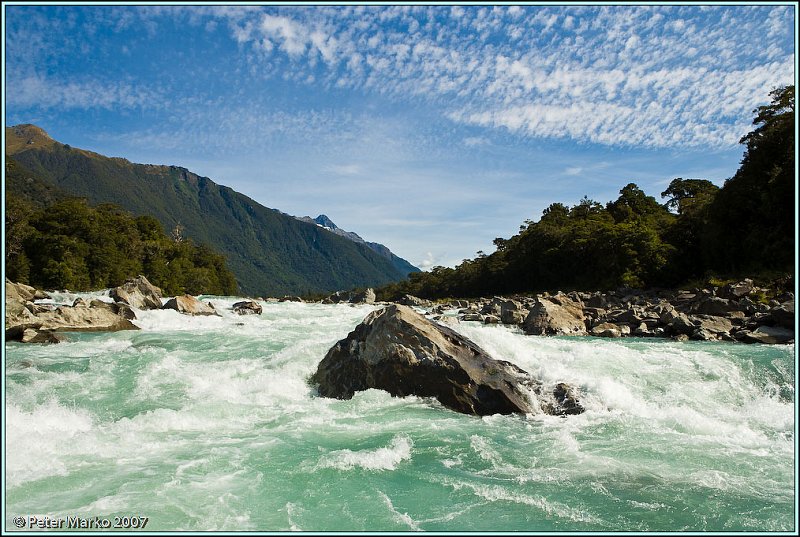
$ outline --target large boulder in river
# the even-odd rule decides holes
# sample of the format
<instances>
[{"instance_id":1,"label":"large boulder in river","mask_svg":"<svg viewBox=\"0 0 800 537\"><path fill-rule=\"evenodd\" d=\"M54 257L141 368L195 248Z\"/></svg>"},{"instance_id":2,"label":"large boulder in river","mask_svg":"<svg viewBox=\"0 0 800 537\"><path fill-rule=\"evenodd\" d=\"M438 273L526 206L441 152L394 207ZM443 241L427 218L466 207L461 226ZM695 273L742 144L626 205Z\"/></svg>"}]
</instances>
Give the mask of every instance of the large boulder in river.
<instances>
[{"instance_id":1,"label":"large boulder in river","mask_svg":"<svg viewBox=\"0 0 800 537\"><path fill-rule=\"evenodd\" d=\"M240 315L244 315L253 314L259 315L262 313L262 309L261 305L254 301L250 300L238 302L232 305L232 310L236 313Z\"/></svg>"},{"instance_id":2,"label":"large boulder in river","mask_svg":"<svg viewBox=\"0 0 800 537\"><path fill-rule=\"evenodd\" d=\"M586 325L581 304L562 294L549 297L537 297L536 302L523 323L523 329L526 334L541 335L586 335Z\"/></svg>"},{"instance_id":3,"label":"large boulder in river","mask_svg":"<svg viewBox=\"0 0 800 537\"><path fill-rule=\"evenodd\" d=\"M151 284L145 276L141 275L135 278L127 280L123 285L113 289L109 292L109 296L116 302L120 302L134 308L141 309L160 309L162 306L162 298L161 289Z\"/></svg>"},{"instance_id":4,"label":"large boulder in river","mask_svg":"<svg viewBox=\"0 0 800 537\"><path fill-rule=\"evenodd\" d=\"M196 316L200 316L219 315L213 307L208 304L204 303L193 296L188 294L171 298L165 303L162 309L172 309L184 314Z\"/></svg>"},{"instance_id":5,"label":"large boulder in river","mask_svg":"<svg viewBox=\"0 0 800 537\"><path fill-rule=\"evenodd\" d=\"M577 413L582 410L571 389L558 388L544 394L539 382L523 370L507 361L495 360L473 342L447 327L431 322L408 306L391 305L371 313L346 337L330 349L311 378L322 396L349 399L358 391L374 388L385 390L395 396L413 395L436 398L444 406L462 413L478 415L545 412L553 414Z\"/></svg>"}]
</instances>

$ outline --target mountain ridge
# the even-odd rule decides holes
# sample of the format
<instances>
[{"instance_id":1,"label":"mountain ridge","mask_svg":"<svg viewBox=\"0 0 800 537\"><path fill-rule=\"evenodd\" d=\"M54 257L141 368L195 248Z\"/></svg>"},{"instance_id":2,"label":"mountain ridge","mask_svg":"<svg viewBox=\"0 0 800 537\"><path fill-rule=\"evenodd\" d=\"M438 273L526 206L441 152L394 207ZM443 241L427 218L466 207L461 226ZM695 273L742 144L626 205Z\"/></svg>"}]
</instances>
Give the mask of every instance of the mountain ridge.
<instances>
[{"instance_id":1,"label":"mountain ridge","mask_svg":"<svg viewBox=\"0 0 800 537\"><path fill-rule=\"evenodd\" d=\"M395 268L406 274L419 271L421 270L409 262L393 253L389 248L380 243L367 241L354 232L344 230L340 228L326 215L320 213L315 219L308 216L296 217L298 220L315 224L336 234L355 242L364 244L377 253L390 260Z\"/></svg>"},{"instance_id":2,"label":"mountain ridge","mask_svg":"<svg viewBox=\"0 0 800 537\"><path fill-rule=\"evenodd\" d=\"M167 232L181 226L186 236L200 243L206 244L225 254L242 292L251 295L309 294L385 284L406 277L389 260L364 244L359 244L260 204L246 195L178 166L133 163L123 158L109 157L63 144L50 138L44 130L33 124L6 127L6 150L16 163L44 181L49 188L55 188L70 195L85 197L92 203L115 203L137 215L149 214L159 220Z\"/></svg>"}]
</instances>

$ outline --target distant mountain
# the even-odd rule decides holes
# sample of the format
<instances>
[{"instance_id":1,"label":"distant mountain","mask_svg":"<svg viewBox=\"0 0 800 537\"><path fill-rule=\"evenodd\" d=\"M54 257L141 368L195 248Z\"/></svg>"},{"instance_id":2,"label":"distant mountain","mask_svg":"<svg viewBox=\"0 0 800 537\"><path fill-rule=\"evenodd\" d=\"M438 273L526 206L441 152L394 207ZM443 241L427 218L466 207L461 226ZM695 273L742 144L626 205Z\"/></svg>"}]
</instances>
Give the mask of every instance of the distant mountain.
<instances>
[{"instance_id":1,"label":"distant mountain","mask_svg":"<svg viewBox=\"0 0 800 537\"><path fill-rule=\"evenodd\" d=\"M28 178L17 180L5 187L27 198L45 195L49 197L63 194L85 197L92 203L115 203L137 215L151 215L158 219L168 233L180 226L185 236L225 254L242 292L249 295L276 295L324 292L367 286L376 286L403 279L409 271L398 269L390 258L380 254L368 246L337 235L315 224L300 221L277 210L268 208L240 193L181 167L132 163L125 159L108 157L60 143L50 138L44 130L34 125L6 127L6 152L21 169L17 176Z\"/></svg>"},{"instance_id":2,"label":"distant mountain","mask_svg":"<svg viewBox=\"0 0 800 537\"><path fill-rule=\"evenodd\" d=\"M354 232L347 231L343 230L334 224L326 215L322 214L313 219L308 216L296 217L299 220L306 222L315 224L336 234L357 243L364 244L390 261L397 270L406 275L412 272L419 272L420 270L404 259L397 256L391 252L389 248L380 243L370 242L366 241Z\"/></svg>"}]
</instances>

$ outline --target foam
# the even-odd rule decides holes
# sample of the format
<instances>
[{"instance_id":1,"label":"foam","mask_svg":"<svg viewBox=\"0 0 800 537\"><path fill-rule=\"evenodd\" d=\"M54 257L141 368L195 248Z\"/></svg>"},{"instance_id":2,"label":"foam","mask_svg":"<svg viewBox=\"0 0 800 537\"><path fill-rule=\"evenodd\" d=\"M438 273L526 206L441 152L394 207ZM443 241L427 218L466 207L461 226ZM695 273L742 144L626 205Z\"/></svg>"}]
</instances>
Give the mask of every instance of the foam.
<instances>
[{"instance_id":1,"label":"foam","mask_svg":"<svg viewBox=\"0 0 800 537\"><path fill-rule=\"evenodd\" d=\"M326 468L332 468L344 471L359 468L370 471L396 470L402 462L411 459L413 443L409 437L404 435L395 435L387 447L380 448L373 450L352 451L348 449L333 451L323 456L317 464L315 469Z\"/></svg>"},{"instance_id":2,"label":"foam","mask_svg":"<svg viewBox=\"0 0 800 537\"><path fill-rule=\"evenodd\" d=\"M66 408L54 400L49 400L29 411L24 410L13 403L6 403L6 439L7 451L6 468L7 486L13 487L26 482L53 476L64 476L70 473L67 459L72 455L81 452L80 439L93 431L94 419L87 410Z\"/></svg>"}]
</instances>

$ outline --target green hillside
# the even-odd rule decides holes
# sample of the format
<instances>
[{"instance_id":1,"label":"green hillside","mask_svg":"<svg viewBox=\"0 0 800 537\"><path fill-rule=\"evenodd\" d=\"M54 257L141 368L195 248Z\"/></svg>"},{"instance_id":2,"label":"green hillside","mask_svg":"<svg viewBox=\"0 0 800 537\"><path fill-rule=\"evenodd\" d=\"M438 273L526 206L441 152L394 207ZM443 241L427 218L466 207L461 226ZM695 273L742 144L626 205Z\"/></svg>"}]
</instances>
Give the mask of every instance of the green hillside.
<instances>
[{"instance_id":1,"label":"green hillside","mask_svg":"<svg viewBox=\"0 0 800 537\"><path fill-rule=\"evenodd\" d=\"M91 204L116 203L136 215L153 215L169 233L179 227L185 236L225 254L230 268L236 276L242 292L251 295L273 295L312 293L386 284L404 277L390 261L364 245L354 243L320 228L261 205L247 196L179 167L135 164L124 159L107 157L49 140L45 132L31 124L6 128L7 150L19 164L44 181L47 188L87 198ZM17 188L13 183L6 188Z\"/></svg>"}]
</instances>

